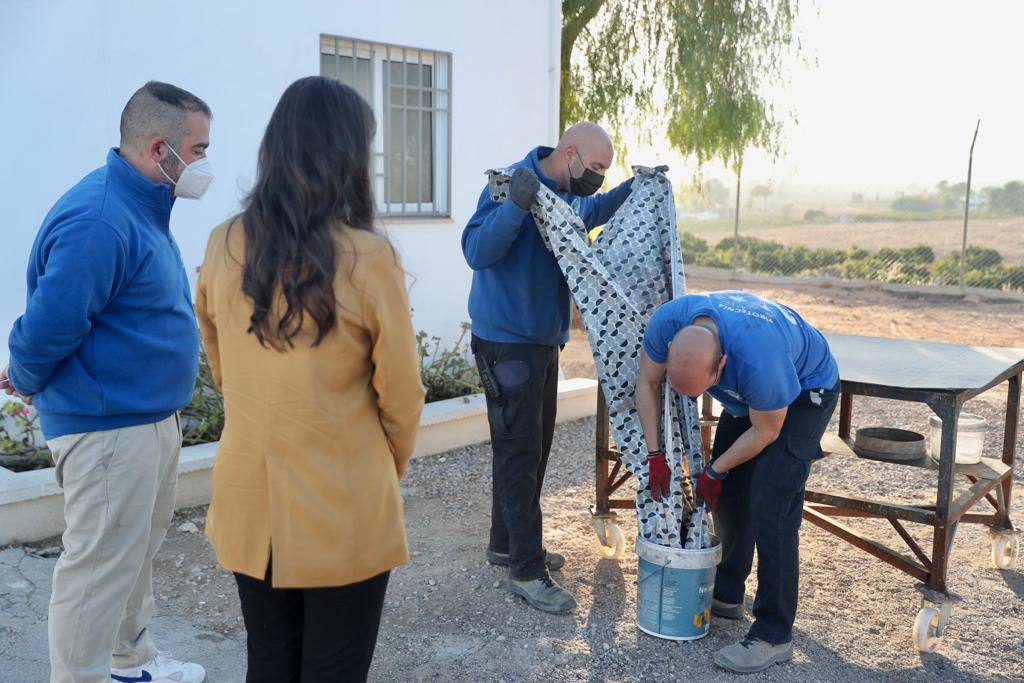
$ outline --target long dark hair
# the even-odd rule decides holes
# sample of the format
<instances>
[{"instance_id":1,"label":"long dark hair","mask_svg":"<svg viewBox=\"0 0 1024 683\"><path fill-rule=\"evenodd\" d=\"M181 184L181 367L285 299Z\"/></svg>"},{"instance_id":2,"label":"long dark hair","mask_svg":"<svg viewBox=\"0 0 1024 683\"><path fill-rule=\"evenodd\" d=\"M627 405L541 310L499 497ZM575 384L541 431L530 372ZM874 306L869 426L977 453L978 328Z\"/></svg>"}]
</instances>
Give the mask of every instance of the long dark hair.
<instances>
[{"instance_id":1,"label":"long dark hair","mask_svg":"<svg viewBox=\"0 0 1024 683\"><path fill-rule=\"evenodd\" d=\"M257 179L241 214L246 241L241 289L254 305L249 330L263 346L281 351L294 346L293 339L302 332L307 314L318 330L312 346L317 346L336 325L335 277L336 267L336 238L343 227L374 232L374 205L370 169L375 120L369 104L351 88L335 80L316 76L298 79L285 90L270 119L259 150ZM284 309L279 319L270 319L279 296L283 296Z\"/></svg>"}]
</instances>

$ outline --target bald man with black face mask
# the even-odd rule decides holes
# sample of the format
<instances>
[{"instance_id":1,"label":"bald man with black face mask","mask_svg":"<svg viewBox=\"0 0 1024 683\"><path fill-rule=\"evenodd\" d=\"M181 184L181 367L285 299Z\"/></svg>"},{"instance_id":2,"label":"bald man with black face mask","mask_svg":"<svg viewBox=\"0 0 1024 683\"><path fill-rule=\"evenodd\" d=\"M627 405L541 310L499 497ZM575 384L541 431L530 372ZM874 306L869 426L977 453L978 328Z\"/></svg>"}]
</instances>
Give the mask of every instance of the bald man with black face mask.
<instances>
[{"instance_id":1,"label":"bald man with black face mask","mask_svg":"<svg viewBox=\"0 0 1024 683\"><path fill-rule=\"evenodd\" d=\"M630 194L632 177L605 194L597 194L614 157L613 145L606 132L594 123L581 122L568 129L555 147L536 147L523 159L513 164L508 201L496 203L485 186L476 211L463 231L462 244L467 264L474 270L469 303L473 337L472 347L485 389L493 452L493 484L491 530L486 556L490 563L509 566L509 590L537 608L552 613L568 612L576 606L575 598L551 579L549 573L565 564L562 555L544 550L539 499L555 425L559 350L568 340L571 321L570 292L554 256L547 250L530 211L542 183L567 202L579 215L588 231L607 222Z\"/></svg>"}]
</instances>

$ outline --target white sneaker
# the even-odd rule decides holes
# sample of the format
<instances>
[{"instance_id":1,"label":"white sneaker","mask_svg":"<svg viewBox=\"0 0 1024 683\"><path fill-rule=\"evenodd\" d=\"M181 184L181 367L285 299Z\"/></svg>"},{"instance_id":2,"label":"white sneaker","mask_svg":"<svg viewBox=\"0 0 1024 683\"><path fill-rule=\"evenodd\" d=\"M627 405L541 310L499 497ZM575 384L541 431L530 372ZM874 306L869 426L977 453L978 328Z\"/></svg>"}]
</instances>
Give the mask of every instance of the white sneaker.
<instances>
[{"instance_id":1,"label":"white sneaker","mask_svg":"<svg viewBox=\"0 0 1024 683\"><path fill-rule=\"evenodd\" d=\"M124 669L111 669L110 683L204 683L206 672L200 664L177 661L159 652L153 659L139 667Z\"/></svg>"}]
</instances>

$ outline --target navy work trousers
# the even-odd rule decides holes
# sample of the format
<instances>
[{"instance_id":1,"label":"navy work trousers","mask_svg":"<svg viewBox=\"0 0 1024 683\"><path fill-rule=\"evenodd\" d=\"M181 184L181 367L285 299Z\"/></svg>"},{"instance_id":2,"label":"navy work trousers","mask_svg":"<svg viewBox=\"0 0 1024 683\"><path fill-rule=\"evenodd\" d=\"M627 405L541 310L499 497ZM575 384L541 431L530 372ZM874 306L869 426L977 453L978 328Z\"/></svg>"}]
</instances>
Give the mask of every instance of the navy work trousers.
<instances>
[{"instance_id":1,"label":"navy work trousers","mask_svg":"<svg viewBox=\"0 0 1024 683\"><path fill-rule=\"evenodd\" d=\"M812 461L821 457L820 441L834 412L839 393L838 385L825 390L806 390L790 405L779 438L756 457L732 469L724 480L721 494L712 512L716 533L722 542L723 556L716 573L714 597L724 603L743 603L746 579L750 575L755 547L758 555L757 587L753 609L754 622L747 636L775 644L790 642L797 609L799 574L799 528L801 524L805 487ZM748 416L738 417L723 413L718 425L713 448L713 458L719 457L752 425Z\"/></svg>"}]
</instances>

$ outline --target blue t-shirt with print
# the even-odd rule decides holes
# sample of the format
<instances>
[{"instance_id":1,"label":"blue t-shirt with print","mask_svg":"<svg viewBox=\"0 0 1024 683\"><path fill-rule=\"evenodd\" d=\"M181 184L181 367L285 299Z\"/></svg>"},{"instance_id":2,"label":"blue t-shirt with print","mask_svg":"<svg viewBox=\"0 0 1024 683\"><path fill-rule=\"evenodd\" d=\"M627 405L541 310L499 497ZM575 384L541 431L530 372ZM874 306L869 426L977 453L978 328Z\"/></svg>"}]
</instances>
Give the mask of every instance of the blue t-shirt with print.
<instances>
[{"instance_id":1,"label":"blue t-shirt with print","mask_svg":"<svg viewBox=\"0 0 1024 683\"><path fill-rule=\"evenodd\" d=\"M699 317L709 317L716 323L726 362L721 378L709 392L733 416L745 416L750 409L761 411L777 410L789 406L803 390L830 388L839 380L838 367L824 336L790 308L743 291L723 291L686 295L662 305L650 319L644 334L643 348L655 363L666 363L669 344L677 332Z\"/></svg>"}]
</instances>

